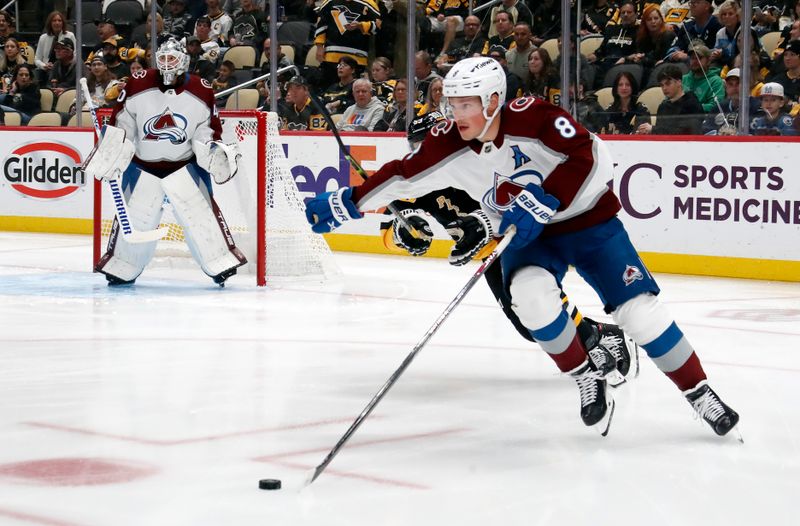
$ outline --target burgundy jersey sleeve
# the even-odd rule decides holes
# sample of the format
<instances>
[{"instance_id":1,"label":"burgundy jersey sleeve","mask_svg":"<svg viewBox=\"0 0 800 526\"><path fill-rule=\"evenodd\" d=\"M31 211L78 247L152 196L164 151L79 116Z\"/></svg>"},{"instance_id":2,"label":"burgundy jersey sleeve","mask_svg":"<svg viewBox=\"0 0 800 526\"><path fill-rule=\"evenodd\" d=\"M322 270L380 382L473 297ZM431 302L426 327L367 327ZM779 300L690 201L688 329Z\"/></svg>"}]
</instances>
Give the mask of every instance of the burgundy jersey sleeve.
<instances>
[{"instance_id":1,"label":"burgundy jersey sleeve","mask_svg":"<svg viewBox=\"0 0 800 526\"><path fill-rule=\"evenodd\" d=\"M214 92L210 83L206 80L196 75L190 74L187 82L186 89L205 103L209 107L210 115L209 127L213 133L212 140L217 141L221 141L222 131L222 127L215 101Z\"/></svg>"},{"instance_id":2,"label":"burgundy jersey sleeve","mask_svg":"<svg viewBox=\"0 0 800 526\"><path fill-rule=\"evenodd\" d=\"M560 200L559 210L563 210L569 206L592 172L595 166L595 160L593 150L593 141L590 133L573 119L571 115L560 108L537 98L533 104L520 111L513 110L515 104L507 105L502 118L509 121L503 125L506 133L538 140L546 148L558 155L564 156L564 161L557 166L542 183L543 189Z\"/></svg>"}]
</instances>

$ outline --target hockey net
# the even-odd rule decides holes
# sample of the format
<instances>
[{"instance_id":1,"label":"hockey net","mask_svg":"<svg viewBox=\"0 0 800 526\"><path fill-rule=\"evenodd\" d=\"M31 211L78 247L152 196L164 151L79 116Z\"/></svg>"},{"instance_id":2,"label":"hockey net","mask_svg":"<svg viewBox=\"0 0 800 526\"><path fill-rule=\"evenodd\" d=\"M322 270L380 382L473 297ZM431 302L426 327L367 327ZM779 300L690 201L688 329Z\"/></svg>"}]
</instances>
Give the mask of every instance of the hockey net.
<instances>
[{"instance_id":1,"label":"hockey net","mask_svg":"<svg viewBox=\"0 0 800 526\"><path fill-rule=\"evenodd\" d=\"M238 143L242 154L238 174L226 184L213 186L214 198L218 204L234 237L237 247L245 253L249 263L238 271L254 275L259 287L269 283L305 280L322 280L338 276L340 272L324 238L312 232L305 218L305 205L291 173L280 139L277 114L257 111L222 111L220 115L222 122L224 143ZM161 225L169 229L168 235L159 241L151 266L180 268L195 266L184 238L183 230L172 213L169 203L165 201ZM95 188L95 263L106 246L114 217L114 208L108 190Z\"/></svg>"}]
</instances>

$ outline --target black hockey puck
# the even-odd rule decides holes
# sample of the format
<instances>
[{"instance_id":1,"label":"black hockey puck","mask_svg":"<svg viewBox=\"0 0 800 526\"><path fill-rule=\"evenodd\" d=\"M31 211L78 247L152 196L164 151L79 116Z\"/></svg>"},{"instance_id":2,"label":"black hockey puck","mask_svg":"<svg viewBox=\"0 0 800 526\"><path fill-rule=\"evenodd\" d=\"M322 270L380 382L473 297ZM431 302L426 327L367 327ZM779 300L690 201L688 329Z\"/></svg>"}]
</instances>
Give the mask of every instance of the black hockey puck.
<instances>
[{"instance_id":1,"label":"black hockey puck","mask_svg":"<svg viewBox=\"0 0 800 526\"><path fill-rule=\"evenodd\" d=\"M266 490L277 490L281 488L281 480L277 479L260 479L259 482L259 489Z\"/></svg>"}]
</instances>

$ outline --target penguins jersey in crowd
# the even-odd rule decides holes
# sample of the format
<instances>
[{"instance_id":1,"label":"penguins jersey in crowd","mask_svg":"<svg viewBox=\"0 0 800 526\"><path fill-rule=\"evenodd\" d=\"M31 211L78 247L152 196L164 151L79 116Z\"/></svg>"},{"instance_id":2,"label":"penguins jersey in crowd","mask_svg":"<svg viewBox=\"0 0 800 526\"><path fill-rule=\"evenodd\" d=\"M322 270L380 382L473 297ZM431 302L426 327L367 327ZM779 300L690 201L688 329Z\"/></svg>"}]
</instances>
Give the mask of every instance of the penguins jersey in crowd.
<instances>
[{"instance_id":1,"label":"penguins jersey in crowd","mask_svg":"<svg viewBox=\"0 0 800 526\"><path fill-rule=\"evenodd\" d=\"M363 184L353 188L353 201L360 210L373 210L397 199L419 197L439 189L453 186L464 190L479 203L497 229L503 212L511 207L516 196L529 183L541 185L545 191L559 199L561 205L551 221L544 227L543 236L577 231L612 219L621 207L618 199L609 189L613 164L607 149L601 140L576 123L566 112L538 98L525 97L511 101L502 108L500 127L495 142L463 141L454 121L444 121L434 126L419 148L402 159L387 163Z\"/></svg>"},{"instance_id":2,"label":"penguins jersey in crowd","mask_svg":"<svg viewBox=\"0 0 800 526\"><path fill-rule=\"evenodd\" d=\"M326 0L318 9L319 16L315 33L314 44L325 44L325 61L335 63L343 56L352 56L360 66L367 66L369 45L371 36L375 34L381 23L379 9L374 0ZM345 27L352 22L359 23L359 29L349 30Z\"/></svg>"},{"instance_id":3,"label":"penguins jersey in crowd","mask_svg":"<svg viewBox=\"0 0 800 526\"><path fill-rule=\"evenodd\" d=\"M111 123L125 130L128 138L132 140L136 149L133 161L150 173L159 177L164 177L194 160L193 141L205 142L220 140L222 131L211 85L204 79L186 73L176 82L176 86L164 86L157 70L153 68L134 73L121 93L112 112Z\"/></svg>"}]
</instances>

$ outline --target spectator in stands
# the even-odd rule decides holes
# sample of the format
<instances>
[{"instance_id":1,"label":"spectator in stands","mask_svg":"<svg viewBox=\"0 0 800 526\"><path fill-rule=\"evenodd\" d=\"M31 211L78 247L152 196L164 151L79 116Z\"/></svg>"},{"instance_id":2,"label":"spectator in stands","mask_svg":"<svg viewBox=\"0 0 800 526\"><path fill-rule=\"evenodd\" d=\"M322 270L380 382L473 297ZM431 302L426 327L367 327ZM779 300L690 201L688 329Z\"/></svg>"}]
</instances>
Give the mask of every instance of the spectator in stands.
<instances>
[{"instance_id":1,"label":"spectator in stands","mask_svg":"<svg viewBox=\"0 0 800 526\"><path fill-rule=\"evenodd\" d=\"M380 120L375 126L374 131L402 132L406 130L406 111L408 100L408 87L406 78L399 78L394 87L392 102L387 106ZM418 113L418 108L414 107L414 114Z\"/></svg>"},{"instance_id":2,"label":"spectator in stands","mask_svg":"<svg viewBox=\"0 0 800 526\"><path fill-rule=\"evenodd\" d=\"M183 38L186 34L191 32L191 24L193 17L186 9L186 0L168 0L167 5L167 13L164 17L164 31L177 39Z\"/></svg>"},{"instance_id":3,"label":"spectator in stands","mask_svg":"<svg viewBox=\"0 0 800 526\"><path fill-rule=\"evenodd\" d=\"M523 86L527 83L529 74L528 63L528 59L531 52L535 47L531 41L532 35L530 26L524 22L519 22L514 27L514 38L515 46L506 53L506 63L508 70L519 78Z\"/></svg>"},{"instance_id":4,"label":"spectator in stands","mask_svg":"<svg viewBox=\"0 0 800 526\"><path fill-rule=\"evenodd\" d=\"M725 78L725 87L726 97L721 103L722 113L712 111L706 118L703 123L703 133L707 135L735 135L737 131L740 107L740 68L734 68L730 70ZM756 115L760 107L760 100L754 96L749 97L750 102L749 109L751 115Z\"/></svg>"},{"instance_id":5,"label":"spectator in stands","mask_svg":"<svg viewBox=\"0 0 800 526\"><path fill-rule=\"evenodd\" d=\"M77 80L77 73L76 62L74 52L74 41L67 37L62 38L64 39L58 41L52 46L54 50L56 59L54 66L50 69L46 85L50 87L56 97L60 96L64 91L75 87Z\"/></svg>"},{"instance_id":6,"label":"spectator in stands","mask_svg":"<svg viewBox=\"0 0 800 526\"><path fill-rule=\"evenodd\" d=\"M105 14L109 5L118 0L103 0L102 3L102 7L101 11L104 15ZM149 7L149 1L147 2L147 6L145 0L137 0L140 4L143 10L144 10Z\"/></svg>"},{"instance_id":7,"label":"spectator in stands","mask_svg":"<svg viewBox=\"0 0 800 526\"><path fill-rule=\"evenodd\" d=\"M523 2L519 0L502 0L500 4L492 8L484 24L484 30L488 37L492 37L498 34L498 30L496 26L496 15L500 12L505 12L509 13L510 20L512 27L518 23L523 22L528 23L531 27L533 24L533 15L529 7Z\"/></svg>"},{"instance_id":8,"label":"spectator in stands","mask_svg":"<svg viewBox=\"0 0 800 526\"><path fill-rule=\"evenodd\" d=\"M346 108L354 103L352 87L355 77L355 73L357 66L356 60L349 56L342 56L339 60L337 66L338 82L331 85L322 93L322 100L330 114L343 113Z\"/></svg>"},{"instance_id":9,"label":"spectator in stands","mask_svg":"<svg viewBox=\"0 0 800 526\"><path fill-rule=\"evenodd\" d=\"M393 92L396 81L393 77L393 70L392 63L387 57L377 57L373 62L370 69L370 75L373 85L373 90L376 97L385 105L391 101L393 96Z\"/></svg>"},{"instance_id":10,"label":"spectator in stands","mask_svg":"<svg viewBox=\"0 0 800 526\"><path fill-rule=\"evenodd\" d=\"M773 0L754 0L752 3L753 8L752 27L760 37L767 33L779 30L778 22L780 13L784 6Z\"/></svg>"},{"instance_id":11,"label":"spectator in stands","mask_svg":"<svg viewBox=\"0 0 800 526\"><path fill-rule=\"evenodd\" d=\"M449 70L452 65L463 58L470 57L481 53L487 40L481 33L480 20L477 16L472 15L464 18L464 27L463 36L457 36L451 43L449 47L444 54L436 58L436 67L441 71L445 72Z\"/></svg>"},{"instance_id":12,"label":"spectator in stands","mask_svg":"<svg viewBox=\"0 0 800 526\"><path fill-rule=\"evenodd\" d=\"M580 29L581 36L594 35L603 35L606 26L611 19L615 11L615 7L609 4L608 0L593 0L588 7L584 6Z\"/></svg>"},{"instance_id":13,"label":"spectator in stands","mask_svg":"<svg viewBox=\"0 0 800 526\"><path fill-rule=\"evenodd\" d=\"M604 108L598 103L596 94L587 90L585 81L581 81L576 95L576 86L574 77L570 77L570 113L574 115L578 121L590 132L597 133L601 132L606 123Z\"/></svg>"},{"instance_id":14,"label":"spectator in stands","mask_svg":"<svg viewBox=\"0 0 800 526\"><path fill-rule=\"evenodd\" d=\"M380 100L372 94L372 84L369 79L359 78L354 81L352 89L355 101L353 105L347 107L341 119L336 125L339 130L344 131L372 131L383 115L384 107Z\"/></svg>"},{"instance_id":15,"label":"spectator in stands","mask_svg":"<svg viewBox=\"0 0 800 526\"><path fill-rule=\"evenodd\" d=\"M663 15L657 6L651 4L645 8L642 21L637 32L636 41L636 53L633 61L639 63L645 68L645 74L666 61L671 61L668 52L675 39L675 33L665 22Z\"/></svg>"},{"instance_id":16,"label":"spectator in stands","mask_svg":"<svg viewBox=\"0 0 800 526\"><path fill-rule=\"evenodd\" d=\"M0 46L3 46L7 38L16 38L19 44L20 40L14 29L15 21L12 15L8 11L0 10Z\"/></svg>"},{"instance_id":17,"label":"spectator in stands","mask_svg":"<svg viewBox=\"0 0 800 526\"><path fill-rule=\"evenodd\" d=\"M505 11L498 11L494 17L494 26L497 32L495 35L489 37L481 53L483 55L488 55L489 49L493 46L499 45L509 50L515 46L513 30L514 26L512 21L511 14Z\"/></svg>"},{"instance_id":18,"label":"spectator in stands","mask_svg":"<svg viewBox=\"0 0 800 526\"><path fill-rule=\"evenodd\" d=\"M636 54L636 39L637 27L636 8L632 0L623 0L619 8L620 24L607 26L602 43L595 51L587 56L589 62L598 66L597 76L601 79L609 69L615 65L628 62L635 63L638 56L639 61L642 57Z\"/></svg>"},{"instance_id":19,"label":"spectator in stands","mask_svg":"<svg viewBox=\"0 0 800 526\"><path fill-rule=\"evenodd\" d=\"M695 135L701 133L701 122L704 116L702 107L693 93L684 93L682 86L682 72L680 68L674 65L669 65L659 71L657 79L664 95L665 99L658 107L656 118L656 124L644 123L640 124L637 130L637 134L672 135Z\"/></svg>"},{"instance_id":20,"label":"spectator in stands","mask_svg":"<svg viewBox=\"0 0 800 526\"><path fill-rule=\"evenodd\" d=\"M218 70L217 77L211 82L214 92L219 92L228 89L236 84L234 77L235 65L231 60L224 60ZM216 104L218 108L224 108L229 95L221 97L216 98Z\"/></svg>"},{"instance_id":21,"label":"spectator in stands","mask_svg":"<svg viewBox=\"0 0 800 526\"><path fill-rule=\"evenodd\" d=\"M737 45L737 36L741 25L738 4L733 0L725 0L720 6L718 14L722 27L717 33L714 47L711 53L711 62L721 66L731 66L734 58L738 52Z\"/></svg>"},{"instance_id":22,"label":"spectator in stands","mask_svg":"<svg viewBox=\"0 0 800 526\"><path fill-rule=\"evenodd\" d=\"M21 123L26 126L32 116L40 112L41 108L41 94L34 78L33 67L27 64L22 64L16 69L16 74L8 90L0 94L0 108L7 113L10 112L15 112L20 114Z\"/></svg>"},{"instance_id":23,"label":"spectator in stands","mask_svg":"<svg viewBox=\"0 0 800 526\"><path fill-rule=\"evenodd\" d=\"M800 18L795 14L794 20L782 30L780 42L777 45L771 57L773 58L776 64L781 64L781 61L777 60L784 50L790 41L800 39ZM797 0L794 5L794 9L800 9L800 0Z\"/></svg>"},{"instance_id":24,"label":"spectator in stands","mask_svg":"<svg viewBox=\"0 0 800 526\"><path fill-rule=\"evenodd\" d=\"M244 45L260 49L265 39L269 33L269 28L268 17L255 2L254 0L240 0L241 7L233 15L232 29L229 41L230 47Z\"/></svg>"},{"instance_id":25,"label":"spectator in stands","mask_svg":"<svg viewBox=\"0 0 800 526\"><path fill-rule=\"evenodd\" d=\"M113 105L119 93L119 89L113 89L119 82L116 76L108 66L102 53L97 53L93 58L91 63L89 72L86 77L90 94L95 107L109 107ZM84 105L84 110L88 111L88 106Z\"/></svg>"},{"instance_id":26,"label":"spectator in stands","mask_svg":"<svg viewBox=\"0 0 800 526\"><path fill-rule=\"evenodd\" d=\"M697 39L702 40L709 49L714 47L717 34L723 26L713 14L713 7L709 0L690 0L689 7L692 19L685 21L680 29L676 31L677 39L676 44L670 49L670 57L672 61L679 61L688 62L690 54L690 44Z\"/></svg>"},{"instance_id":27,"label":"spectator in stands","mask_svg":"<svg viewBox=\"0 0 800 526\"><path fill-rule=\"evenodd\" d=\"M316 57L321 66L323 85L334 82L337 77L337 66L341 57L351 57L356 63L355 75L360 76L367 66L370 41L380 24L380 12L373 2L357 2L353 0L329 0L320 5L315 32Z\"/></svg>"},{"instance_id":28,"label":"spectator in stands","mask_svg":"<svg viewBox=\"0 0 800 526\"><path fill-rule=\"evenodd\" d=\"M207 16L198 17L195 27L195 36L197 36L200 41L204 56L207 60L216 65L221 55L221 41L217 38L213 38L211 35L211 21Z\"/></svg>"},{"instance_id":29,"label":"spectator in stands","mask_svg":"<svg viewBox=\"0 0 800 526\"><path fill-rule=\"evenodd\" d=\"M144 25L142 29L137 28L133 33L130 40L132 48L146 49L151 42L151 34L152 18L150 14L148 14ZM157 39L161 36L166 36L167 34L164 29L164 18L158 13L156 13L156 33Z\"/></svg>"},{"instance_id":30,"label":"spectator in stands","mask_svg":"<svg viewBox=\"0 0 800 526\"><path fill-rule=\"evenodd\" d=\"M445 54L451 43L455 37L456 33L462 31L464 27L464 18L468 16L469 12L469 2L466 0L429 0L425 9L426 13L425 24L420 24L421 31L433 34L444 34L443 41L439 55Z\"/></svg>"},{"instance_id":31,"label":"spectator in stands","mask_svg":"<svg viewBox=\"0 0 800 526\"><path fill-rule=\"evenodd\" d=\"M793 124L793 119L788 113L786 104L787 100L784 94L784 87L780 84L771 81L763 86L761 92L761 108L752 120L750 127L751 131L754 135L783 135L790 136L799 135Z\"/></svg>"},{"instance_id":32,"label":"spectator in stands","mask_svg":"<svg viewBox=\"0 0 800 526\"><path fill-rule=\"evenodd\" d=\"M117 31L115 22L107 17L96 21L98 34L100 38L100 42L96 49L87 57L85 64L88 66L91 62L95 53L102 51L108 61L113 54L119 60L125 62L129 62L140 56L145 54L145 50L134 47L128 47L125 40ZM123 72L120 70L115 73L120 79ZM127 76L127 64L125 67L125 76Z\"/></svg>"},{"instance_id":33,"label":"spectator in stands","mask_svg":"<svg viewBox=\"0 0 800 526\"><path fill-rule=\"evenodd\" d=\"M127 63L123 62L119 56L118 41L113 38L109 38L103 43L102 50L102 58L109 70L116 79L126 79L130 74L130 70ZM123 48L123 50L131 60L144 51L132 48ZM92 56L92 62L95 59Z\"/></svg>"},{"instance_id":34,"label":"spectator in stands","mask_svg":"<svg viewBox=\"0 0 800 526\"><path fill-rule=\"evenodd\" d=\"M533 41L535 45L539 46L545 41L552 38L557 38L561 33L561 3L554 0L543 0L537 3L533 11L534 20L532 29L534 34Z\"/></svg>"},{"instance_id":35,"label":"spectator in stands","mask_svg":"<svg viewBox=\"0 0 800 526\"><path fill-rule=\"evenodd\" d=\"M269 73L271 64L270 60L271 56L271 38L266 38L262 45L262 52L265 60L261 65L261 74ZM282 51L279 46L277 51L278 53L278 57L277 70L291 66L292 62L285 55ZM285 79L288 79L291 75Z\"/></svg>"},{"instance_id":36,"label":"spectator in stands","mask_svg":"<svg viewBox=\"0 0 800 526\"><path fill-rule=\"evenodd\" d=\"M278 111L281 122L281 129L298 131L309 130L323 130L327 129L323 116L316 111L311 103L308 83L304 77L295 75L289 80L286 87L286 91L285 104L281 104Z\"/></svg>"},{"instance_id":37,"label":"spectator in stands","mask_svg":"<svg viewBox=\"0 0 800 526\"><path fill-rule=\"evenodd\" d=\"M43 33L40 36L37 43L34 63L37 69L36 74L38 80L46 80L54 66L57 59L54 49L54 43L65 38L68 38L75 42L75 37L73 33L67 30L64 15L58 11L53 11L48 16L45 22Z\"/></svg>"},{"instance_id":38,"label":"spectator in stands","mask_svg":"<svg viewBox=\"0 0 800 526\"><path fill-rule=\"evenodd\" d=\"M233 24L231 17L224 11L220 8L220 0L205 0L207 7L207 14L210 21L210 31L209 38L214 39L219 39L223 45L227 46L229 37ZM194 35L200 38L195 27Z\"/></svg>"},{"instance_id":39,"label":"spectator in stands","mask_svg":"<svg viewBox=\"0 0 800 526\"><path fill-rule=\"evenodd\" d=\"M690 56L690 70L682 77L683 91L694 93L706 113L717 109L719 101L723 100L725 93L724 83L719 75L721 69L711 66L710 56L712 52L703 44L699 42L694 45L693 51Z\"/></svg>"},{"instance_id":40,"label":"spectator in stands","mask_svg":"<svg viewBox=\"0 0 800 526\"><path fill-rule=\"evenodd\" d=\"M195 74L211 83L216 75L216 69L213 63L205 58L200 40L197 36L191 35L186 38L185 47L186 51L190 58L189 66L187 72Z\"/></svg>"},{"instance_id":41,"label":"spectator in stands","mask_svg":"<svg viewBox=\"0 0 800 526\"><path fill-rule=\"evenodd\" d=\"M494 59L501 65L506 76L506 100L509 101L522 95L523 89L523 84L519 76L509 71L507 66L506 55L508 50L501 46L493 46L489 51L489 57Z\"/></svg>"},{"instance_id":42,"label":"spectator in stands","mask_svg":"<svg viewBox=\"0 0 800 526\"><path fill-rule=\"evenodd\" d=\"M125 46L125 39L118 33L115 20L105 17L95 21L97 29L97 34L99 38L100 44L99 48L94 51L103 49L101 44L112 38L117 42L117 46ZM87 58L87 63L91 61L91 56Z\"/></svg>"},{"instance_id":43,"label":"spectator in stands","mask_svg":"<svg viewBox=\"0 0 800 526\"><path fill-rule=\"evenodd\" d=\"M609 107L605 109L605 133L626 135L635 133L641 124L650 122L650 111L642 104L637 101L639 87L633 74L627 71L622 71L615 77L612 87L613 101Z\"/></svg>"},{"instance_id":44,"label":"spectator in stands","mask_svg":"<svg viewBox=\"0 0 800 526\"><path fill-rule=\"evenodd\" d=\"M433 68L433 62L430 55L424 51L418 51L415 55L415 78L417 90L417 100L422 103L429 90L429 84L434 80L441 77Z\"/></svg>"},{"instance_id":45,"label":"spectator in stands","mask_svg":"<svg viewBox=\"0 0 800 526\"><path fill-rule=\"evenodd\" d=\"M760 92L768 73L767 69L761 67L759 61L761 56L758 52L754 51L751 53L750 66L750 84L751 94L754 98L760 96ZM735 68L730 69L736 69L741 68L742 62L741 54L738 54L734 60L734 64ZM727 77L730 71L725 71Z\"/></svg>"},{"instance_id":46,"label":"spectator in stands","mask_svg":"<svg viewBox=\"0 0 800 526\"><path fill-rule=\"evenodd\" d=\"M786 47L782 55L784 66L784 71L767 79L771 82L777 82L783 86L785 96L793 103L798 101L798 95L800 95L800 40L792 40Z\"/></svg>"},{"instance_id":47,"label":"spectator in stands","mask_svg":"<svg viewBox=\"0 0 800 526\"><path fill-rule=\"evenodd\" d=\"M431 81L428 86L428 91L423 104L417 112L418 116L435 111L445 112L445 108L443 96L443 79L438 78Z\"/></svg>"},{"instance_id":48,"label":"spectator in stands","mask_svg":"<svg viewBox=\"0 0 800 526\"><path fill-rule=\"evenodd\" d=\"M4 53L0 55L0 76L14 77L16 73L16 69L21 65L26 63L26 61L20 50L18 41L12 37L8 37L3 45Z\"/></svg>"},{"instance_id":49,"label":"spectator in stands","mask_svg":"<svg viewBox=\"0 0 800 526\"><path fill-rule=\"evenodd\" d=\"M525 95L537 96L555 104L556 99L560 97L560 80L558 72L555 68L549 54L545 49L539 48L531 52L528 59L529 79L524 91Z\"/></svg>"}]
</instances>

